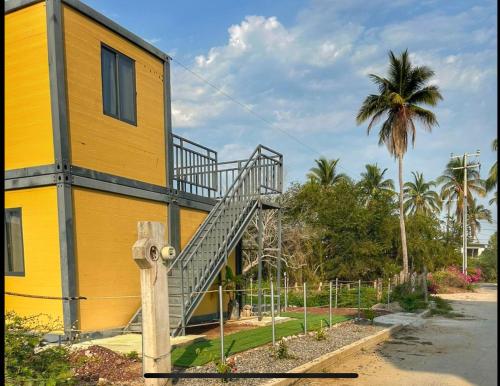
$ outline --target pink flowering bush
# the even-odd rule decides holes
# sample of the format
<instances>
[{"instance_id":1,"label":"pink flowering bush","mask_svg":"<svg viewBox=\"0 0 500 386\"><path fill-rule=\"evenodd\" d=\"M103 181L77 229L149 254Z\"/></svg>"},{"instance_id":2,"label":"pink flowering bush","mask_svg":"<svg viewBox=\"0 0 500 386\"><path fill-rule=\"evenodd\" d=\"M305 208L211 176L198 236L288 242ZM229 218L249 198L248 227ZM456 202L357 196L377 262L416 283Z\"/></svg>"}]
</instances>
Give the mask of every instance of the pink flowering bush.
<instances>
[{"instance_id":1,"label":"pink flowering bush","mask_svg":"<svg viewBox=\"0 0 500 386\"><path fill-rule=\"evenodd\" d=\"M446 287L450 287L467 289L471 289L471 284L479 282L482 278L482 271L478 268L468 270L468 274L466 275L461 272L461 269L456 266L451 266L447 268L440 270L428 275L428 284L429 292L436 293L441 289L445 289Z\"/></svg>"}]
</instances>

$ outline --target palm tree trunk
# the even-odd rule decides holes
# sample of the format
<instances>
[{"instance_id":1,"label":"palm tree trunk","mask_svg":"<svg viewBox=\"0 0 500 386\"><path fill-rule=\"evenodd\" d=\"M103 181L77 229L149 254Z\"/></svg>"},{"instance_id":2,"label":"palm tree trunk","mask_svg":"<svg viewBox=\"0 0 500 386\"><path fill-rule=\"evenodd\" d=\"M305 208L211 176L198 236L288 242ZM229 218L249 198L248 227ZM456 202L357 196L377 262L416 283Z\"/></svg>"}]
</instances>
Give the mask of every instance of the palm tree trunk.
<instances>
[{"instance_id":1,"label":"palm tree trunk","mask_svg":"<svg viewBox=\"0 0 500 386\"><path fill-rule=\"evenodd\" d=\"M399 153L398 157L399 171L399 186L400 190L399 193L400 221L401 241L403 260L403 269L405 280L406 281L408 277L408 258L406 236L404 216L403 199L403 155Z\"/></svg>"}]
</instances>

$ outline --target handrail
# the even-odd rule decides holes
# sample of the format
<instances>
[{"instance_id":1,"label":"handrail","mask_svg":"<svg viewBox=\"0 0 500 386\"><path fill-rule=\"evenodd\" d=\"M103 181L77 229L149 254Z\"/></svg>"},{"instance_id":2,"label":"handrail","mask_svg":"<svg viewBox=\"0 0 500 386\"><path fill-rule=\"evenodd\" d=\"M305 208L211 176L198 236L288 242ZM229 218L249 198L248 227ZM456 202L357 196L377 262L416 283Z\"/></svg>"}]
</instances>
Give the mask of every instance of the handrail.
<instances>
[{"instance_id":1,"label":"handrail","mask_svg":"<svg viewBox=\"0 0 500 386\"><path fill-rule=\"evenodd\" d=\"M219 209L226 203L232 192L241 186L241 185L253 166L261 157L272 160L281 166L282 162L282 155L275 151L259 144L250 157L246 160L245 164L241 169L243 170L233 181L230 187L226 191L224 195L216 204L207 217L205 221L211 221L207 229L203 229L200 227L185 247L181 254L178 254L171 264L169 269L173 268L183 256L187 254L184 266L191 260L194 251L192 251L193 247L202 243L216 224L222 213ZM264 149L275 154L275 156L280 158L279 162L262 153L262 149ZM205 232L205 233L200 237L200 233ZM280 192L275 189L276 194ZM259 189L262 187L259 182ZM254 158L257 154L258 158ZM265 187L266 189L270 189L269 187Z\"/></svg>"}]
</instances>

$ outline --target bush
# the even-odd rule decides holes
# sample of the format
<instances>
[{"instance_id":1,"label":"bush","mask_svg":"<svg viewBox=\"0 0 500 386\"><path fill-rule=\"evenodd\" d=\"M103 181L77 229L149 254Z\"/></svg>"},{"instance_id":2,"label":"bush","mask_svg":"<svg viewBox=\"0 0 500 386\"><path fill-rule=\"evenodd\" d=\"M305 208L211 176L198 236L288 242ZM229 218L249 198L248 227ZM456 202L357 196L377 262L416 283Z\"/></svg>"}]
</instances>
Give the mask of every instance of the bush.
<instances>
[{"instance_id":1,"label":"bush","mask_svg":"<svg viewBox=\"0 0 500 386\"><path fill-rule=\"evenodd\" d=\"M441 289L449 287L468 289L472 289L472 284L479 282L482 278L482 272L480 268L472 268L468 270L468 275L464 275L458 267L454 266L451 266L447 268L437 271L432 274L429 274L428 279L428 284L431 293L437 293Z\"/></svg>"},{"instance_id":2,"label":"bush","mask_svg":"<svg viewBox=\"0 0 500 386\"><path fill-rule=\"evenodd\" d=\"M128 359L136 361L139 360L139 355L137 351L133 350L125 354L125 357Z\"/></svg>"},{"instance_id":3,"label":"bush","mask_svg":"<svg viewBox=\"0 0 500 386\"><path fill-rule=\"evenodd\" d=\"M404 295L399 301L400 306L402 307L404 311L409 312L413 312L418 310L425 309L427 305L423 297L423 293L416 292L415 293Z\"/></svg>"},{"instance_id":4,"label":"bush","mask_svg":"<svg viewBox=\"0 0 500 386\"><path fill-rule=\"evenodd\" d=\"M426 308L427 304L425 303L424 296L424 292L420 291L411 292L410 283L404 283L406 284L401 284L395 287L392 294L392 298L394 301L398 301L399 305L403 308L404 311L411 312L422 309Z\"/></svg>"},{"instance_id":5,"label":"bush","mask_svg":"<svg viewBox=\"0 0 500 386\"><path fill-rule=\"evenodd\" d=\"M323 322L321 319L321 324L319 328L315 331L315 338L317 341L326 340L327 338L327 329L323 327Z\"/></svg>"},{"instance_id":6,"label":"bush","mask_svg":"<svg viewBox=\"0 0 500 386\"><path fill-rule=\"evenodd\" d=\"M234 358L229 358L224 362L223 362L218 359L213 361L216 368L217 373L222 374L231 374L236 372L237 371L236 362ZM233 378L228 377L230 378L221 378L221 383L227 382Z\"/></svg>"},{"instance_id":7,"label":"bush","mask_svg":"<svg viewBox=\"0 0 500 386\"><path fill-rule=\"evenodd\" d=\"M427 289L430 294L437 294L439 291L439 286L433 281L432 276L430 273L427 279Z\"/></svg>"},{"instance_id":8,"label":"bush","mask_svg":"<svg viewBox=\"0 0 500 386\"><path fill-rule=\"evenodd\" d=\"M58 323L49 318L39 315L28 317L22 317L13 312L7 312L5 316L5 349L4 356L5 362L4 373L7 384L17 385L24 384L31 384L56 385L73 383L69 359L69 346L43 347L43 336L50 332L58 329Z\"/></svg>"},{"instance_id":9,"label":"bush","mask_svg":"<svg viewBox=\"0 0 500 386\"><path fill-rule=\"evenodd\" d=\"M368 320L370 320L371 324L373 324L374 319L376 315L375 311L371 309L365 309L363 312L363 317Z\"/></svg>"},{"instance_id":10,"label":"bush","mask_svg":"<svg viewBox=\"0 0 500 386\"><path fill-rule=\"evenodd\" d=\"M273 355L278 359L289 359L294 358L289 352L288 346L285 338L283 338L278 342L277 347L273 348Z\"/></svg>"}]
</instances>

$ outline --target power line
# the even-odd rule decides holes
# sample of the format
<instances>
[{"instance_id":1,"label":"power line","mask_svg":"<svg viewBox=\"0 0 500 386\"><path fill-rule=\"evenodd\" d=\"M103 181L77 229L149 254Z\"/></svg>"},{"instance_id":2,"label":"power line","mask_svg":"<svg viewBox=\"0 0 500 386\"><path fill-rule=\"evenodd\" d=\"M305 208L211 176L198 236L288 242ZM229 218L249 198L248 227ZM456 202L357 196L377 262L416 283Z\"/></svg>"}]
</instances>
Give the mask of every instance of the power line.
<instances>
[{"instance_id":1,"label":"power line","mask_svg":"<svg viewBox=\"0 0 500 386\"><path fill-rule=\"evenodd\" d=\"M172 61L176 63L188 72L217 91L224 96L263 122L270 127L278 130L286 135L312 152L318 154L321 158L323 154L314 148L294 136L259 114L247 105L245 103L241 102L231 95L224 91L222 89L203 77L199 74L188 67L175 58L171 57ZM356 174L339 164L338 166L353 176Z\"/></svg>"}]
</instances>

